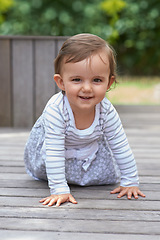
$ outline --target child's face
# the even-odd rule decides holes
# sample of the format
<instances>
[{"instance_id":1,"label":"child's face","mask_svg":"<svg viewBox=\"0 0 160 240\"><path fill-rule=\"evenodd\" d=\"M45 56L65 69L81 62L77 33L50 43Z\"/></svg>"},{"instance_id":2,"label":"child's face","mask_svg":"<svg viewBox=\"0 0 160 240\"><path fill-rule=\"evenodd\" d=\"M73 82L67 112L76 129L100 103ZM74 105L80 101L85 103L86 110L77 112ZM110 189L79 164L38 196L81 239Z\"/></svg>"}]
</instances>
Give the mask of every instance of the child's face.
<instances>
[{"instance_id":1,"label":"child's face","mask_svg":"<svg viewBox=\"0 0 160 240\"><path fill-rule=\"evenodd\" d=\"M73 112L78 111L80 112L85 111L91 111L95 109L95 105L102 101L105 96L107 90L114 81L114 76L110 80L110 85L109 82L109 74L110 76L109 62L105 52L100 51L98 54L94 54L91 58L82 60L82 61L74 63L72 62L64 63L62 67L61 75L55 74L54 78L58 86L61 90L65 91L65 93L71 106Z\"/></svg>"}]
</instances>

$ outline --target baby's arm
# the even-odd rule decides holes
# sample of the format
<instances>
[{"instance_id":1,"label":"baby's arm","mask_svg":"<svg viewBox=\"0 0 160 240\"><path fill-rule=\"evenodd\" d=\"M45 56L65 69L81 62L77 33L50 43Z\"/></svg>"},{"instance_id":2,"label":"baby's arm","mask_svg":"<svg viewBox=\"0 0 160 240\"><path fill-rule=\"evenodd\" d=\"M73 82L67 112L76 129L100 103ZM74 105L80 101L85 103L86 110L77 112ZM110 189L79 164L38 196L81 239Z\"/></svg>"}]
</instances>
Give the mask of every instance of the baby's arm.
<instances>
[{"instance_id":1,"label":"baby's arm","mask_svg":"<svg viewBox=\"0 0 160 240\"><path fill-rule=\"evenodd\" d=\"M121 198L122 196L127 195L128 199L131 199L132 195L133 195L135 199L138 199L138 195L144 197L145 197L145 193L144 195L143 192L141 192L137 186L128 187L124 187L120 186L114 189L114 190L110 192L112 194L119 193L117 197L117 198Z\"/></svg>"},{"instance_id":2,"label":"baby's arm","mask_svg":"<svg viewBox=\"0 0 160 240\"><path fill-rule=\"evenodd\" d=\"M47 108L45 113L44 114L44 119L45 139L45 143L46 157L45 162L49 188L50 188L50 193L51 195L45 198L39 201L45 205L51 206L56 203L56 206L58 206L62 203L68 201L72 201L70 202L76 203L75 199L74 199L70 193L70 190L65 177L65 125L63 119L63 118L59 109L56 105L52 105Z\"/></svg>"},{"instance_id":3,"label":"baby's arm","mask_svg":"<svg viewBox=\"0 0 160 240\"><path fill-rule=\"evenodd\" d=\"M77 204L77 202L74 197L70 194L62 194L58 195L52 195L48 197L41 199L42 200L38 201L44 205L52 206L52 205L56 204L57 207L61 205L61 203L68 202L70 202L74 204Z\"/></svg>"},{"instance_id":4,"label":"baby's arm","mask_svg":"<svg viewBox=\"0 0 160 240\"><path fill-rule=\"evenodd\" d=\"M127 195L129 200L130 198L131 200L132 195L137 199L139 194L142 198L146 196L140 191L138 187L139 183L138 176L135 159L128 143L128 141L123 128L119 117L116 111L112 105L111 105L109 110L105 127L105 132L108 142L116 160L120 170L121 174L121 182L119 187L110 192L113 194L115 193L119 193L117 198L120 198L125 195Z\"/></svg>"}]
</instances>

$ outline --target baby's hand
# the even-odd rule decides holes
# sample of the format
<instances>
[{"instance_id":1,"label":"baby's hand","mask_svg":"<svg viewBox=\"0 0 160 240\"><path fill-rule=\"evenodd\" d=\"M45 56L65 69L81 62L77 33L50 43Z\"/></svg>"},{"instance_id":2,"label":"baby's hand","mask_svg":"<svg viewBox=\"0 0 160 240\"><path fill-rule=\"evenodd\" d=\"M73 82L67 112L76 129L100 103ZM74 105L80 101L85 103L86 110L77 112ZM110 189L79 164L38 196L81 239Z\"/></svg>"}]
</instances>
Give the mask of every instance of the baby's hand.
<instances>
[{"instance_id":1,"label":"baby's hand","mask_svg":"<svg viewBox=\"0 0 160 240\"><path fill-rule=\"evenodd\" d=\"M118 193L119 193L117 197L120 198L125 195L127 195L128 199L131 199L132 195L133 195L135 199L138 199L138 195L143 196L141 197L145 197L145 195L140 191L138 187L135 186L131 187L124 187L120 186L109 193L113 194Z\"/></svg>"},{"instance_id":2,"label":"baby's hand","mask_svg":"<svg viewBox=\"0 0 160 240\"><path fill-rule=\"evenodd\" d=\"M61 194L59 195L52 195L48 197L44 198L39 201L41 203L44 205L52 206L52 205L56 204L57 207L61 205L61 203L68 202L72 202L73 204L77 204L77 202L71 194Z\"/></svg>"}]
</instances>

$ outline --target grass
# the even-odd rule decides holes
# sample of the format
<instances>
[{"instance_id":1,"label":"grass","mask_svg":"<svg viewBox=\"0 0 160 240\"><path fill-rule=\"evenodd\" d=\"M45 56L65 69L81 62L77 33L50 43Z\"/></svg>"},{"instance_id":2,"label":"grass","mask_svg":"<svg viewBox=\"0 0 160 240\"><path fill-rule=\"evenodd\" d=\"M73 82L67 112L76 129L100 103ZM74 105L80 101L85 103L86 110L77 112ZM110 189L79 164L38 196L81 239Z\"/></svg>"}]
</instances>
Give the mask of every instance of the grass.
<instances>
[{"instance_id":1,"label":"grass","mask_svg":"<svg viewBox=\"0 0 160 240\"><path fill-rule=\"evenodd\" d=\"M160 77L129 77L125 76L123 77L118 77L118 83L115 88L114 88L110 91L107 93L107 97L113 104L132 105L160 105Z\"/></svg>"}]
</instances>

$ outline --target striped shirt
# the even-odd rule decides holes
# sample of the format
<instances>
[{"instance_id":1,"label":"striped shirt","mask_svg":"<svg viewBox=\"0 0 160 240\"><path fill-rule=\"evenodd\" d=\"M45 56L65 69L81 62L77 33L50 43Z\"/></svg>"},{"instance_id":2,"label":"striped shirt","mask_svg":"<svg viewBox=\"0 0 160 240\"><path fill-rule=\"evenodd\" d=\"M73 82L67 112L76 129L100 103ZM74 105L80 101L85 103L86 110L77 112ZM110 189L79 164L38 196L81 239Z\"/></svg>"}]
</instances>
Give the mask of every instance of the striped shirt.
<instances>
[{"instance_id":1,"label":"striped shirt","mask_svg":"<svg viewBox=\"0 0 160 240\"><path fill-rule=\"evenodd\" d=\"M134 157L129 145L125 134L119 117L115 109L108 99L104 98L100 103L96 105L96 112L94 121L90 127L84 130L80 130L76 128L73 114L67 98L62 93L58 93L53 96L48 102L43 112L43 122L45 130L45 140L46 162L46 168L47 176L51 194L62 194L69 193L70 190L65 177L65 156L67 150L78 149L82 150L88 146L88 150L91 145L95 143L102 135L105 135L106 139L111 150L116 160L120 170L121 174L121 186L138 186L138 177L136 165Z\"/></svg>"}]
</instances>

